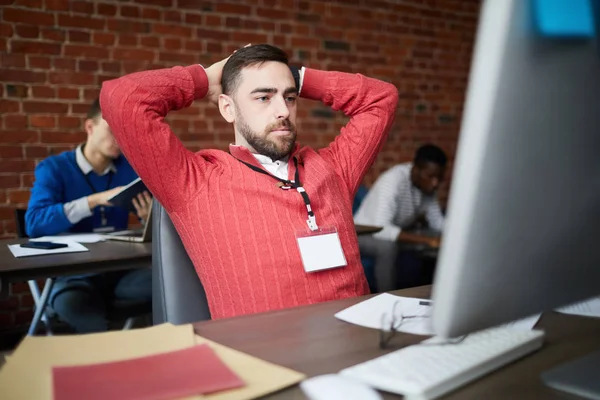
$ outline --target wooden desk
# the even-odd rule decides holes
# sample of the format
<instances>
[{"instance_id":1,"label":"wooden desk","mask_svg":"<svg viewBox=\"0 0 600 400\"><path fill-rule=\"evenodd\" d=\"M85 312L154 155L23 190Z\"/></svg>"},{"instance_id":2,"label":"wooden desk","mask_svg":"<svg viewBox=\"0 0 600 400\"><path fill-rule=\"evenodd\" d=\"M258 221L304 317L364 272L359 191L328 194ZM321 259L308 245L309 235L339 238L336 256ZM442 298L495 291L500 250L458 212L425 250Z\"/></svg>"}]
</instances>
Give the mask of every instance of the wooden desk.
<instances>
[{"instance_id":1,"label":"wooden desk","mask_svg":"<svg viewBox=\"0 0 600 400\"><path fill-rule=\"evenodd\" d=\"M108 241L83 245L90 250L86 252L57 254L15 258L9 250L8 245L27 242L28 238L18 240L0 240L0 296L8 295L8 286L10 282L29 281L29 285L36 308L28 333L35 334L39 320L49 321L45 311L48 299L53 286L55 277L65 275L74 275L85 273L103 272L126 269L151 267L152 243L134 243L118 241ZM41 294L36 281L41 278L46 278L46 283Z\"/></svg>"},{"instance_id":2,"label":"wooden desk","mask_svg":"<svg viewBox=\"0 0 600 400\"><path fill-rule=\"evenodd\" d=\"M391 350L380 350L378 346L379 331L349 324L335 319L333 315L338 311L365 299L367 297L337 301L274 312L215 321L200 322L193 326L198 334L223 344L274 363L291 368L311 376L337 372L342 369L371 359L393 350L419 342L423 337L399 333L393 338ZM444 397L449 399L575 399L544 386L539 377L540 373L567 361L600 349L600 319L564 315L551 312L543 315L536 327L546 330L545 345L541 350L476 381ZM305 399L298 385L265 398L272 399ZM429 298L430 286L392 292L403 296ZM399 395L385 394L385 399L401 399Z\"/></svg>"},{"instance_id":3,"label":"wooden desk","mask_svg":"<svg viewBox=\"0 0 600 400\"><path fill-rule=\"evenodd\" d=\"M355 224L355 227L357 235L373 234L378 232L382 230L383 229L382 227L365 225L361 225Z\"/></svg>"},{"instance_id":4,"label":"wooden desk","mask_svg":"<svg viewBox=\"0 0 600 400\"><path fill-rule=\"evenodd\" d=\"M26 243L27 239L18 240L0 240L0 281L4 283L36 279L53 276L69 275L92 272L103 272L122 269L147 267L151 264L152 247L151 243L134 243L115 241L108 241L83 245L90 250L87 252L58 254L15 258L8 248L9 244Z\"/></svg>"}]
</instances>

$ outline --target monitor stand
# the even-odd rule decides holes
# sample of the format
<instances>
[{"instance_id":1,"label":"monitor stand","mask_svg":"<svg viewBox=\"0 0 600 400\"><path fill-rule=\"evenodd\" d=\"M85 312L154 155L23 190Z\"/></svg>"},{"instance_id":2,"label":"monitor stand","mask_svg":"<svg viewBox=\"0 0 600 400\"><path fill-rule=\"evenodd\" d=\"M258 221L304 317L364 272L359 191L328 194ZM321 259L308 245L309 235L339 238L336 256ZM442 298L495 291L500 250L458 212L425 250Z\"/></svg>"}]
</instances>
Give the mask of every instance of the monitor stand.
<instances>
[{"instance_id":1,"label":"monitor stand","mask_svg":"<svg viewBox=\"0 0 600 400\"><path fill-rule=\"evenodd\" d=\"M551 370L542 373L541 377L544 383L548 386L558 390L579 396L586 399L600 400L600 351L595 352L561 365Z\"/></svg>"}]
</instances>

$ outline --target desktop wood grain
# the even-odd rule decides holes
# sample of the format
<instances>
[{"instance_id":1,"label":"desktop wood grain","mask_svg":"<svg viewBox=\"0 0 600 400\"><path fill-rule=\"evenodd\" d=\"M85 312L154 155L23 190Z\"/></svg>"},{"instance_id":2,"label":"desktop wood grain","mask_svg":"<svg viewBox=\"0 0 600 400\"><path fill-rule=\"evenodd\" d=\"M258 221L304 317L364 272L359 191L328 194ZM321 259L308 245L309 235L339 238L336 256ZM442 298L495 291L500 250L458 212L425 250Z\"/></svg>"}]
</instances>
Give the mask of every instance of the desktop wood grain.
<instances>
[{"instance_id":1,"label":"desktop wood grain","mask_svg":"<svg viewBox=\"0 0 600 400\"><path fill-rule=\"evenodd\" d=\"M418 343L423 337L399 333L393 340L393 349L382 351L378 346L378 334L376 330L355 326L335 319L333 314L368 297L350 299L243 317L197 323L193 326L198 334L225 345L277 364L297 370L311 376L337 372L342 369L409 345ZM443 398L448 399L568 399L574 398L545 387L539 377L540 373L567 361L600 349L600 319L571 316L550 312L544 314L535 328L546 330L545 345L541 350L474 382ZM295 386L266 398L270 399L305 399L299 387ZM412 297L429 298L431 287L425 286L392 293ZM402 397L385 393L385 399L397 399Z\"/></svg>"},{"instance_id":2,"label":"desktop wood grain","mask_svg":"<svg viewBox=\"0 0 600 400\"><path fill-rule=\"evenodd\" d=\"M130 268L138 268L149 267L151 263L152 247L151 243L136 243L109 241L83 245L89 249L89 252L71 253L15 258L9 250L8 245L26 243L27 239L18 240L0 240L0 278L3 282L42 278L50 276L56 276L92 272L102 272Z\"/></svg>"}]
</instances>

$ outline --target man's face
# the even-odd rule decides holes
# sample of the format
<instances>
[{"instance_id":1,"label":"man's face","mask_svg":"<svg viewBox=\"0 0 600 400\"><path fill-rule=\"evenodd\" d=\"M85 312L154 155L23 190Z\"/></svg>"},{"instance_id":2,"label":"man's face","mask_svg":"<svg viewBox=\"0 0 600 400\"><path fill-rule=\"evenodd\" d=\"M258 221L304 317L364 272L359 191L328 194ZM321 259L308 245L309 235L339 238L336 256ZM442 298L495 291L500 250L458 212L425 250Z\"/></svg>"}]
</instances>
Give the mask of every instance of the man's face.
<instances>
[{"instance_id":1,"label":"man's face","mask_svg":"<svg viewBox=\"0 0 600 400\"><path fill-rule=\"evenodd\" d=\"M277 62L265 62L265 63L245 68L241 73L241 82L232 97L235 116L234 123L235 129L255 152L269 157L274 160L282 159L289 154L293 148L296 137L296 129L295 125L296 117L297 90L291 73L287 65Z\"/></svg>"},{"instance_id":2,"label":"man's face","mask_svg":"<svg viewBox=\"0 0 600 400\"><path fill-rule=\"evenodd\" d=\"M438 189L443 179L445 168L433 162L424 162L423 164L414 164L411 176L413 184L426 194L431 195Z\"/></svg>"},{"instance_id":3,"label":"man's face","mask_svg":"<svg viewBox=\"0 0 600 400\"><path fill-rule=\"evenodd\" d=\"M92 147L96 151L108 158L116 159L121 153L120 149L106 121L101 116L86 120L85 125L88 136L87 145Z\"/></svg>"}]
</instances>

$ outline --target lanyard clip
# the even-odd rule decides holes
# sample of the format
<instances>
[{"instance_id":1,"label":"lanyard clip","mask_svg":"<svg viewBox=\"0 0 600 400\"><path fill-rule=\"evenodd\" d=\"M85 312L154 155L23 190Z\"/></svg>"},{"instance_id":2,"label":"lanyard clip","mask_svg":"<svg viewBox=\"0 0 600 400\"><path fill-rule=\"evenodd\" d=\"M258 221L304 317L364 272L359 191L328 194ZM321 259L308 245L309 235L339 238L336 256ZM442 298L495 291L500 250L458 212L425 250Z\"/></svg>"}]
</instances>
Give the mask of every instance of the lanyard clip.
<instances>
[{"instance_id":1,"label":"lanyard clip","mask_svg":"<svg viewBox=\"0 0 600 400\"><path fill-rule=\"evenodd\" d=\"M277 185L278 187L282 189L287 190L292 188L293 187L288 184L286 184L282 182L278 182Z\"/></svg>"},{"instance_id":2,"label":"lanyard clip","mask_svg":"<svg viewBox=\"0 0 600 400\"><path fill-rule=\"evenodd\" d=\"M316 222L316 218L313 214L312 216L309 215L307 222L308 226L311 231L315 231L318 230L318 226Z\"/></svg>"}]
</instances>

